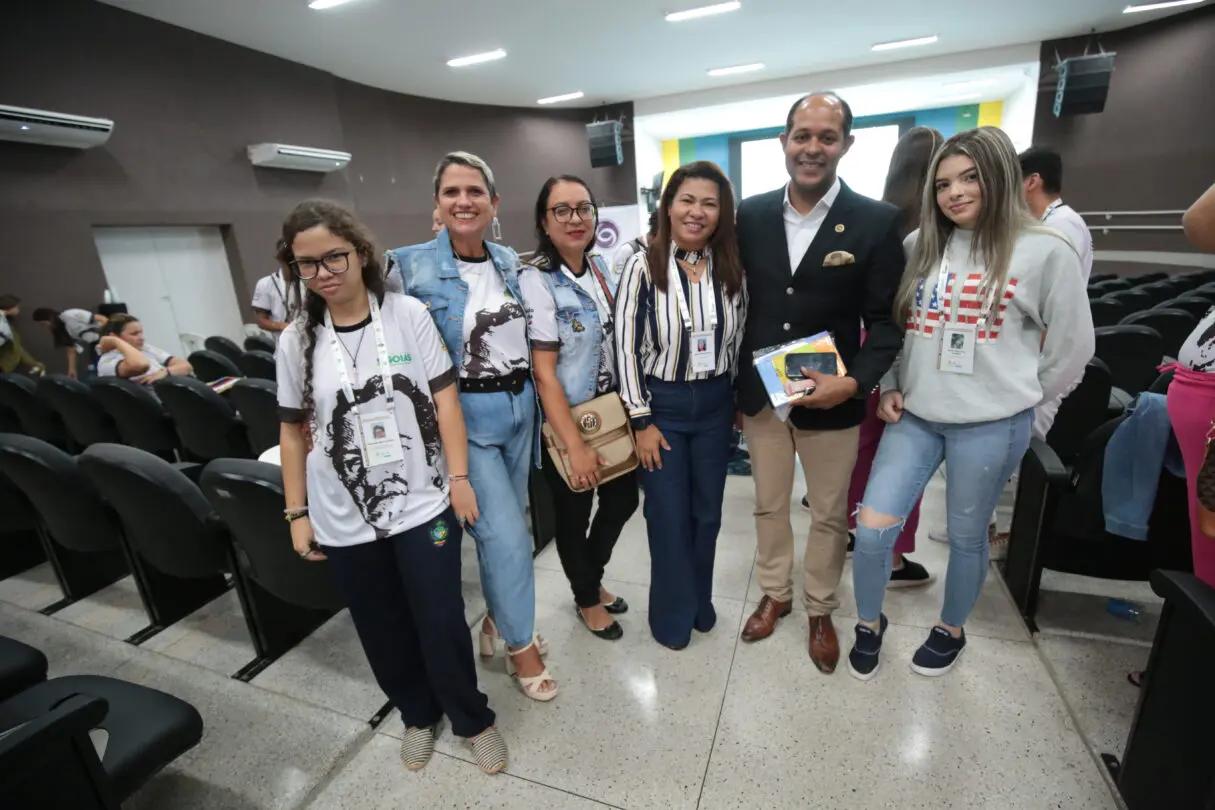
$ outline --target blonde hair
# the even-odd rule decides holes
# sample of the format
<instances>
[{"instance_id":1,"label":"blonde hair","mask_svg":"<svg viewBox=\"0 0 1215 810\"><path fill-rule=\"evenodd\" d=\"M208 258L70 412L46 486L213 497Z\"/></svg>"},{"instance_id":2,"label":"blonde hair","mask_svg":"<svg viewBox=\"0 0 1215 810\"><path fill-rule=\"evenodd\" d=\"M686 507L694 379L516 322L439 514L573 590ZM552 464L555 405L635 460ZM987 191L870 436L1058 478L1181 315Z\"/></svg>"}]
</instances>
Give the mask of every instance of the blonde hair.
<instances>
[{"instance_id":1,"label":"blonde hair","mask_svg":"<svg viewBox=\"0 0 1215 810\"><path fill-rule=\"evenodd\" d=\"M1038 227L1024 200L1020 164L1014 147L1008 136L998 127L984 126L953 135L937 151L929 165L921 203L918 237L906 267L895 302L894 312L896 323L903 325L913 306L920 284L939 267L948 240L956 226L941 210L936 199L936 176L941 161L952 156L965 156L974 161L982 194L979 215L975 225L970 260L986 266L980 295L994 301L1006 285L1010 261L1017 239L1023 232Z\"/></svg>"}]
</instances>

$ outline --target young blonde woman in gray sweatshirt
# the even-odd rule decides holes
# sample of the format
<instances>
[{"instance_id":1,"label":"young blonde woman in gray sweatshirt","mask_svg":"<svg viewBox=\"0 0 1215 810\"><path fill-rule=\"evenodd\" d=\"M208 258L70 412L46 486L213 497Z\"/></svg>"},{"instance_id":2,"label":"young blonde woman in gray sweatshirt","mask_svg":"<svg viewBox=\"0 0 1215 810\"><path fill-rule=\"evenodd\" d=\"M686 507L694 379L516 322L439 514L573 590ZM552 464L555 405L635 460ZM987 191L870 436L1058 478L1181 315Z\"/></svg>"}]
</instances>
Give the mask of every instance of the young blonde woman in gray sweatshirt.
<instances>
[{"instance_id":1,"label":"young blonde woman in gray sweatshirt","mask_svg":"<svg viewBox=\"0 0 1215 810\"><path fill-rule=\"evenodd\" d=\"M943 460L946 464L950 556L941 618L912 658L911 669L927 677L948 673L966 645L964 625L981 592L989 564L988 523L1001 489L1020 463L1030 441L1034 407L1065 392L1094 353L1094 335L1077 253L1060 234L1034 221L1023 200L1017 154L1005 132L990 126L953 135L940 149L929 167L919 229L905 240L908 263L896 302L896 318L906 329L903 352L884 382L878 416L887 422L858 516L853 571L859 620L848 666L854 676L866 681L876 674L887 620L881 609L891 566L891 551L904 519Z\"/></svg>"}]
</instances>

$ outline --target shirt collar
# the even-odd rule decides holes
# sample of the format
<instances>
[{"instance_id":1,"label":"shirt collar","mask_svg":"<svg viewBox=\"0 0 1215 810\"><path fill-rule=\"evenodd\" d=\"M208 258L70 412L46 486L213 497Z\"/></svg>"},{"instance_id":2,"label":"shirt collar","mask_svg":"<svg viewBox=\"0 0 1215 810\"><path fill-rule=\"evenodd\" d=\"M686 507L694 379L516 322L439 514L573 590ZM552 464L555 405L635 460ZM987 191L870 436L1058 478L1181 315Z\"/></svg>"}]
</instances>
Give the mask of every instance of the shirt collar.
<instances>
[{"instance_id":1,"label":"shirt collar","mask_svg":"<svg viewBox=\"0 0 1215 810\"><path fill-rule=\"evenodd\" d=\"M841 181L837 173L836 178L831 186L810 212L804 216L808 216L821 207L829 210L834 203L841 189ZM803 215L794 208L790 200L789 191L789 184L786 184L783 200L783 210L800 218Z\"/></svg>"}]
</instances>

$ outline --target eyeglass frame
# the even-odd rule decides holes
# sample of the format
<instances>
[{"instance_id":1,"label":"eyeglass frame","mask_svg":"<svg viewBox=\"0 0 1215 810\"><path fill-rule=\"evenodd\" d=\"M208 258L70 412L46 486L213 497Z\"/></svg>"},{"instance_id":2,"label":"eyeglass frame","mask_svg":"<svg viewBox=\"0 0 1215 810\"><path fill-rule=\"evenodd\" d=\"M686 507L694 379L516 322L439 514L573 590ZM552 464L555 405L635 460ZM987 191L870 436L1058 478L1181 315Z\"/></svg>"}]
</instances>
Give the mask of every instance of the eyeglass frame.
<instances>
[{"instance_id":1,"label":"eyeglass frame","mask_svg":"<svg viewBox=\"0 0 1215 810\"><path fill-rule=\"evenodd\" d=\"M579 208L586 207L590 208L590 215L585 217L580 213L578 214L580 222L596 222L598 207L594 202L585 202L575 206L571 206L563 203L549 208L546 210L553 215L555 221L562 224L567 224L573 221L573 214L577 212ZM567 208L569 212L568 218L563 220L559 216L557 212L558 208Z\"/></svg>"},{"instance_id":2,"label":"eyeglass frame","mask_svg":"<svg viewBox=\"0 0 1215 810\"><path fill-rule=\"evenodd\" d=\"M304 281L313 280L319 273L321 265L332 275L341 275L348 271L350 266L349 257L352 251L348 250L334 251L318 259L305 259L308 263L316 265L315 271L309 276L304 276L300 269L300 260L293 260L288 263L298 278ZM345 267L339 270L329 264L330 260L340 259L345 263Z\"/></svg>"}]
</instances>

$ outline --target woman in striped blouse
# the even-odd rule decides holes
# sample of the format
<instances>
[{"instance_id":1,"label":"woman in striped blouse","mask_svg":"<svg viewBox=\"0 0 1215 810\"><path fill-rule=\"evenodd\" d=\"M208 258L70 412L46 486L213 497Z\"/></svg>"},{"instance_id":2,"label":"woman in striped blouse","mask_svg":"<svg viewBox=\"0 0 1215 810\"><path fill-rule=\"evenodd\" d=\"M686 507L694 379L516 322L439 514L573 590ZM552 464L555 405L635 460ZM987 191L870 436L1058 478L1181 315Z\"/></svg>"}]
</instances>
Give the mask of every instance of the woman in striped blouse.
<instances>
[{"instance_id":1,"label":"woman in striped blouse","mask_svg":"<svg viewBox=\"0 0 1215 810\"><path fill-rule=\"evenodd\" d=\"M616 302L617 354L622 396L629 410L641 463L651 567L649 622L654 638L672 650L687 647L693 629L708 633L717 619L710 599L716 540L719 531L734 409L732 386L745 319L745 290L735 234L735 206L729 181L715 164L699 160L677 169L667 184L660 202L657 234L646 250L631 257L623 273Z\"/></svg>"}]
</instances>

